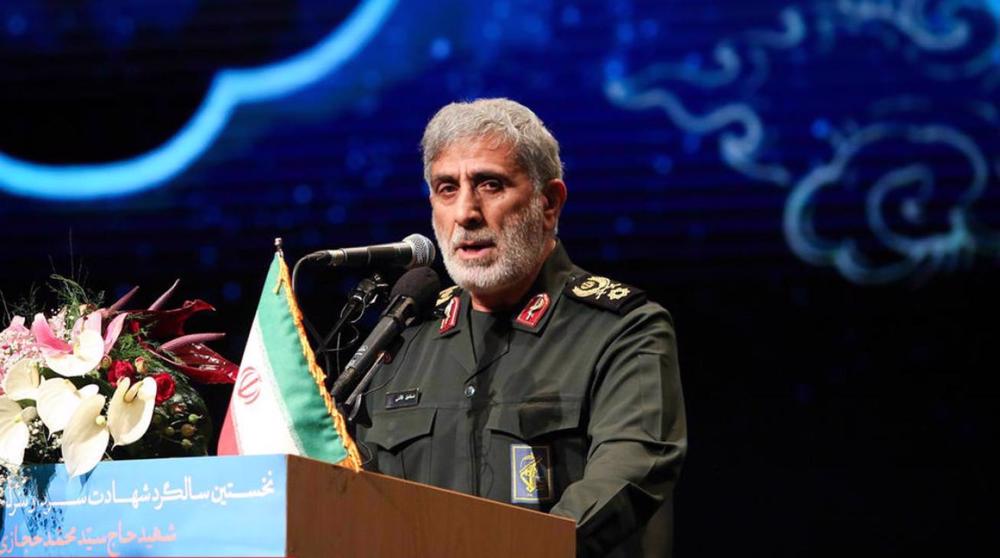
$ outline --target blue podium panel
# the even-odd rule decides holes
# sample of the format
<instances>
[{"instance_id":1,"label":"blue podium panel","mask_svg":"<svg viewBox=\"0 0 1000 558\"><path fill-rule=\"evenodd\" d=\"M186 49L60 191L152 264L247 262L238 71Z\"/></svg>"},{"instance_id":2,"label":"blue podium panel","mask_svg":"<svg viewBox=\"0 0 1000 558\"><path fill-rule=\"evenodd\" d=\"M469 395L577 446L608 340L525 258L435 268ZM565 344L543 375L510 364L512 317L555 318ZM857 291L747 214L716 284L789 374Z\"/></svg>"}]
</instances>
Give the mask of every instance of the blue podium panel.
<instances>
[{"instance_id":1,"label":"blue podium panel","mask_svg":"<svg viewBox=\"0 0 1000 558\"><path fill-rule=\"evenodd\" d=\"M160 459L102 462L89 474L69 479L64 464L23 467L21 477L7 480L0 533L0 556L284 556L286 545L286 516L288 461L285 455Z\"/></svg>"}]
</instances>

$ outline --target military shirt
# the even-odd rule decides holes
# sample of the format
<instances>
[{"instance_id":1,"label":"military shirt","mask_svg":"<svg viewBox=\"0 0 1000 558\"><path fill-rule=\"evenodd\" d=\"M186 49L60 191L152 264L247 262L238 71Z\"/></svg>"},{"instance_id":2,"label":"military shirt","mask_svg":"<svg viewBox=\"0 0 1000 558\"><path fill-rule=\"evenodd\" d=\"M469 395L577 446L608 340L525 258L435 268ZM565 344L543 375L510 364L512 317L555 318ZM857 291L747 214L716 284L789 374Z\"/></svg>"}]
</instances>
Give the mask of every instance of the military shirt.
<instances>
[{"instance_id":1,"label":"military shirt","mask_svg":"<svg viewBox=\"0 0 1000 558\"><path fill-rule=\"evenodd\" d=\"M576 521L579 556L667 556L672 546L672 493L686 448L686 427L673 329L669 313L632 287L594 276L573 265L560 243L543 267L520 309L471 322L471 298L456 287L444 290L438 302L444 316L407 329L392 361L382 366L371 383L357 433L369 470L572 518Z\"/></svg>"}]
</instances>

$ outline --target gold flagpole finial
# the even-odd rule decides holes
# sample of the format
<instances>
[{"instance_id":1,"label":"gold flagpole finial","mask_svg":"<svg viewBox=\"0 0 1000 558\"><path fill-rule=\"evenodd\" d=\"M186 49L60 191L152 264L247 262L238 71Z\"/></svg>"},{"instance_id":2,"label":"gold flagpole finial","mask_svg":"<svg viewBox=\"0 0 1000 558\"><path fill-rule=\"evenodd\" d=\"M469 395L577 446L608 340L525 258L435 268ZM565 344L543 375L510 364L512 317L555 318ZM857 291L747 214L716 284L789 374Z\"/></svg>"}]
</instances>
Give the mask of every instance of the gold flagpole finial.
<instances>
[{"instance_id":1,"label":"gold flagpole finial","mask_svg":"<svg viewBox=\"0 0 1000 558\"><path fill-rule=\"evenodd\" d=\"M274 244L276 251L282 255L283 257L283 242L281 237L276 237L274 240Z\"/></svg>"}]
</instances>

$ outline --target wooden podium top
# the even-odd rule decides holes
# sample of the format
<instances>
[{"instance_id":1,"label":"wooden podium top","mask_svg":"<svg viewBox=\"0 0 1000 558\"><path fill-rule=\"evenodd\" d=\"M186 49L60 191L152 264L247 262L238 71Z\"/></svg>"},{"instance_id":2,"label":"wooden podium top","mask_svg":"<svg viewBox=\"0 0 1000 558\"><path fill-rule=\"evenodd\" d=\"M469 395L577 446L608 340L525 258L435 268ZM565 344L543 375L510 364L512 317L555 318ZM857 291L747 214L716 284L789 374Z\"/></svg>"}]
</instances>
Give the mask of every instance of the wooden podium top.
<instances>
[{"instance_id":1,"label":"wooden podium top","mask_svg":"<svg viewBox=\"0 0 1000 558\"><path fill-rule=\"evenodd\" d=\"M314 460L289 455L288 472L287 529L288 555L297 558L316 556L385 557L427 557L526 558L530 557L569 558L575 555L575 523L569 519L425 485L367 472L357 473Z\"/></svg>"}]
</instances>

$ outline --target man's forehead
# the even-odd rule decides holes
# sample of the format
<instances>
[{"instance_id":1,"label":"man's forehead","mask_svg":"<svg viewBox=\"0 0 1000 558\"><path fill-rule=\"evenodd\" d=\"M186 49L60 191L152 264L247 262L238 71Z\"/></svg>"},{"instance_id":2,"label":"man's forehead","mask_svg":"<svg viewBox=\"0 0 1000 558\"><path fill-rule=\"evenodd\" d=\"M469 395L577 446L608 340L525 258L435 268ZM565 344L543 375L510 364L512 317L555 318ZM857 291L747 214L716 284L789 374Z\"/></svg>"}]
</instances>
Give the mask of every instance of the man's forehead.
<instances>
[{"instance_id":1,"label":"man's forehead","mask_svg":"<svg viewBox=\"0 0 1000 558\"><path fill-rule=\"evenodd\" d=\"M431 163L431 170L432 174L456 172L453 165L475 160L475 166L497 170L503 170L509 173L517 173L522 170L516 158L513 147L509 141L495 136L479 136L458 139L452 142L442 149Z\"/></svg>"}]
</instances>

